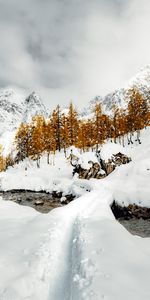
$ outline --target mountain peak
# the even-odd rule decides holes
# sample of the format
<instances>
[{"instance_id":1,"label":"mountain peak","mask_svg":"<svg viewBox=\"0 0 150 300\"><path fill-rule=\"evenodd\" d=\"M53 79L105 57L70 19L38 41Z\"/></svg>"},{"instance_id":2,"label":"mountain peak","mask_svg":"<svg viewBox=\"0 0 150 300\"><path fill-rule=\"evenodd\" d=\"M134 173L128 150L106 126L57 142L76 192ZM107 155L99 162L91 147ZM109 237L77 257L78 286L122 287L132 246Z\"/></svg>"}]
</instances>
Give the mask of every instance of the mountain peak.
<instances>
[{"instance_id":1,"label":"mountain peak","mask_svg":"<svg viewBox=\"0 0 150 300\"><path fill-rule=\"evenodd\" d=\"M142 86L148 88L149 90L150 86L150 64L147 65L140 69L140 70L134 77L133 76L129 82L129 86L135 86L140 89Z\"/></svg>"},{"instance_id":2,"label":"mountain peak","mask_svg":"<svg viewBox=\"0 0 150 300\"><path fill-rule=\"evenodd\" d=\"M37 115L44 115L42 116L47 117L47 112L46 108L43 103L39 95L34 91L24 100L24 110L23 121L26 122L30 122L32 118L32 116Z\"/></svg>"},{"instance_id":3,"label":"mountain peak","mask_svg":"<svg viewBox=\"0 0 150 300\"><path fill-rule=\"evenodd\" d=\"M25 99L25 103L34 103L37 102L35 103L39 102L42 103L42 101L39 95L34 91Z\"/></svg>"},{"instance_id":4,"label":"mountain peak","mask_svg":"<svg viewBox=\"0 0 150 300\"><path fill-rule=\"evenodd\" d=\"M32 92L27 98L26 95L19 89L8 88L3 90L1 88L0 93L0 143L5 137L7 132L9 133L13 133L18 128L20 123L23 122L29 122L31 121L33 116L38 115L42 115L46 117L47 117L47 113L46 109L39 96L34 92Z\"/></svg>"},{"instance_id":5,"label":"mountain peak","mask_svg":"<svg viewBox=\"0 0 150 300\"><path fill-rule=\"evenodd\" d=\"M26 96L26 94L24 90L17 88L7 87L9 88L4 89L0 89L0 101L7 101L11 103L14 103L18 105L22 105L21 104L24 100Z\"/></svg>"},{"instance_id":6,"label":"mountain peak","mask_svg":"<svg viewBox=\"0 0 150 300\"><path fill-rule=\"evenodd\" d=\"M80 114L81 118L90 118L94 107L97 102L101 103L103 108L103 112L106 114L111 115L112 111L112 105L114 104L120 108L122 109L126 109L129 101L128 94L129 89L133 88L133 87L137 88L139 92L143 95L144 99L149 99L150 97L150 64L144 66L135 76L131 78L126 86L126 87L121 88L117 89L103 97L99 96L97 96L89 102L87 106L83 108Z\"/></svg>"},{"instance_id":7,"label":"mountain peak","mask_svg":"<svg viewBox=\"0 0 150 300\"><path fill-rule=\"evenodd\" d=\"M150 72L150 64L145 65L143 68L140 69L141 72L145 71L143 72Z\"/></svg>"}]
</instances>

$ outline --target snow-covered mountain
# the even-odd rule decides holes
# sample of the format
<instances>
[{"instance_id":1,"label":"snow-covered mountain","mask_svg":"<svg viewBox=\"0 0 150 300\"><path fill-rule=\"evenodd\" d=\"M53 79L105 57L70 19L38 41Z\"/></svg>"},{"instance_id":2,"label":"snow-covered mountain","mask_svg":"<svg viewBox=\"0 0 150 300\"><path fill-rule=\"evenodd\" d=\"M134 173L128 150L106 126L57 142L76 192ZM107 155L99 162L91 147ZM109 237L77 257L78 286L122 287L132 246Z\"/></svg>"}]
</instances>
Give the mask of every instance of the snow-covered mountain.
<instances>
[{"instance_id":1,"label":"snow-covered mountain","mask_svg":"<svg viewBox=\"0 0 150 300\"><path fill-rule=\"evenodd\" d=\"M8 89L6 90L0 91L0 144L4 145L6 149L7 147L5 146L10 144L14 136L16 130L21 122L27 122L31 121L32 116L37 115L42 115L46 117L48 116L47 111L42 101L38 95L34 92L32 93L27 97L22 93L19 92L12 89Z\"/></svg>"},{"instance_id":2,"label":"snow-covered mountain","mask_svg":"<svg viewBox=\"0 0 150 300\"><path fill-rule=\"evenodd\" d=\"M22 114L22 110L17 104L9 102L10 101L3 100L1 101L0 102L0 135L1 135L6 131L12 130L16 128L21 120Z\"/></svg>"},{"instance_id":3,"label":"snow-covered mountain","mask_svg":"<svg viewBox=\"0 0 150 300\"><path fill-rule=\"evenodd\" d=\"M48 111L40 98L34 91L27 97L22 90L8 89L6 90L0 90L0 144L4 144L7 149L6 145L12 143L14 136L16 130L21 122L30 122L32 116L37 115L42 115L48 118ZM90 119L92 118L95 105L96 101L102 103L103 112L110 115L113 104L117 105L120 108L126 109L128 102L128 90L134 86L143 94L146 99L150 99L150 65L148 65L139 71L135 77L131 78L131 79L126 86L104 96L97 96L89 102L87 106L79 112L79 118ZM68 110L69 109L63 108L61 112L67 114Z\"/></svg>"},{"instance_id":4,"label":"snow-covered mountain","mask_svg":"<svg viewBox=\"0 0 150 300\"><path fill-rule=\"evenodd\" d=\"M88 119L90 119L90 115L92 118L94 108L96 104L96 103L103 102L103 97L99 96L97 96L89 102L87 106L82 109L79 113L81 118Z\"/></svg>"},{"instance_id":5,"label":"snow-covered mountain","mask_svg":"<svg viewBox=\"0 0 150 300\"><path fill-rule=\"evenodd\" d=\"M122 89L115 90L114 92L110 93L103 97L101 96L97 96L89 102L88 106L85 108L80 112L80 116L84 118L85 119L89 119L92 117L94 109L96 103L101 103L102 105L103 114L104 113L110 115L111 113L112 106L115 105L120 108L125 109L126 109L127 105L127 90L124 88L120 88Z\"/></svg>"},{"instance_id":6,"label":"snow-covered mountain","mask_svg":"<svg viewBox=\"0 0 150 300\"><path fill-rule=\"evenodd\" d=\"M150 88L150 65L147 65L139 71L129 82L129 85L133 86L133 85L135 86L142 91L146 91L147 89L147 92Z\"/></svg>"},{"instance_id":7,"label":"snow-covered mountain","mask_svg":"<svg viewBox=\"0 0 150 300\"><path fill-rule=\"evenodd\" d=\"M12 131L17 128L19 123L23 121L25 122L29 122L34 115L40 115L47 116L47 111L42 101L38 95L34 92L29 95L28 97L23 99L22 95L20 95L20 100L17 93L13 90L5 90L0 92L0 135L4 133L4 131Z\"/></svg>"},{"instance_id":8,"label":"snow-covered mountain","mask_svg":"<svg viewBox=\"0 0 150 300\"><path fill-rule=\"evenodd\" d=\"M101 96L97 96L89 102L88 106L82 109L81 113L80 111L80 116L84 118L90 118L96 103L102 103L103 108L103 112L109 115L111 114L111 110L113 105L115 104L116 105L120 108L125 109L127 108L128 100L129 100L128 95L129 88L136 87L139 91L145 98L145 99L149 99L150 97L150 65L147 65L138 72L137 75L130 79L128 83L125 87L118 89L111 93L110 93L103 97Z\"/></svg>"},{"instance_id":9,"label":"snow-covered mountain","mask_svg":"<svg viewBox=\"0 0 150 300\"><path fill-rule=\"evenodd\" d=\"M42 101L40 97L34 92L33 92L26 98L23 104L24 105L23 114L23 121L26 122L30 122L32 117L32 116L39 115L44 115L42 116L47 117L48 115L47 110Z\"/></svg>"}]
</instances>

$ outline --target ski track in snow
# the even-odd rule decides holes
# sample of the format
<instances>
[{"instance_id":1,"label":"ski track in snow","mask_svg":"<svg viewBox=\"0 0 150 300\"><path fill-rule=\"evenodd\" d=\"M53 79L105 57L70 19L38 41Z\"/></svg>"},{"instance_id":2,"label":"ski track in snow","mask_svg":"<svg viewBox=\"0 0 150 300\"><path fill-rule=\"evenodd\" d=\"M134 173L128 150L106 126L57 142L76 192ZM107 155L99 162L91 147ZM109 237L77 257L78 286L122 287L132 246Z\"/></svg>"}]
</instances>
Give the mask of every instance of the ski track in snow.
<instances>
[{"instance_id":1,"label":"ski track in snow","mask_svg":"<svg viewBox=\"0 0 150 300\"><path fill-rule=\"evenodd\" d=\"M62 294L64 300L77 299L91 299L92 295L94 295L92 291L90 291L90 298L89 298L85 292L82 294L82 298L80 294L82 289L88 288L90 290L90 285L92 281L92 276L94 276L94 269L90 260L86 258L82 260L81 253L85 242L86 242L82 236L82 227L84 227L84 220L86 220L93 216L94 211L97 210L97 204L99 207L99 197L97 193L93 192L94 196L95 197L91 197L91 195L87 194L87 197L83 196L83 200L80 197L80 201L83 201L82 205L82 206L76 209L77 203L70 204L66 209L68 209L68 213L65 217L62 215L60 224L57 223L57 228L48 230L47 239L46 243L42 246L39 252L39 257L43 257L38 268L38 272L37 272L42 280L46 280L48 288L47 293L47 299L51 300L52 299L58 300L62 299ZM59 232L59 225L63 232L60 236ZM87 268L91 274L85 274ZM57 246L58 240L61 247ZM61 268L60 265L60 259L56 259L61 257ZM56 271L51 273L51 269ZM97 199L98 201L94 201ZM105 204L106 207L106 201Z\"/></svg>"},{"instance_id":2,"label":"ski track in snow","mask_svg":"<svg viewBox=\"0 0 150 300\"><path fill-rule=\"evenodd\" d=\"M99 210L100 206L107 206L105 201L104 203L99 201L100 194L98 192L92 192L85 195L74 201L64 208L59 208L51 212L49 215L48 227L44 235L44 242L43 239L39 248L34 255L36 257L35 262L31 262L32 267L29 271L29 274L21 277L14 280L12 287L8 286L3 290L0 291L0 300L10 300L32 299L41 300L41 293L42 295L42 300L58 300L93 299L93 298L85 296L85 291L82 295L81 290L86 288L90 289L90 285L92 281L92 276L94 276L94 270L92 266L92 262L87 258L83 259L81 255L85 242L86 242L82 236L82 229L84 226L84 221L89 219L97 214L97 210L103 212L104 216L104 210ZM43 216L38 215L34 220L38 221L38 218L42 218ZM22 286L22 295L17 287ZM104 194L106 200L106 191L101 194L102 198ZM87 268L89 270L90 274L85 274ZM64 215L64 209L67 211ZM92 295L91 290L89 295ZM80 200L80 207L78 203ZM110 215L112 214L110 210ZM46 217L48 220L48 215Z\"/></svg>"}]
</instances>

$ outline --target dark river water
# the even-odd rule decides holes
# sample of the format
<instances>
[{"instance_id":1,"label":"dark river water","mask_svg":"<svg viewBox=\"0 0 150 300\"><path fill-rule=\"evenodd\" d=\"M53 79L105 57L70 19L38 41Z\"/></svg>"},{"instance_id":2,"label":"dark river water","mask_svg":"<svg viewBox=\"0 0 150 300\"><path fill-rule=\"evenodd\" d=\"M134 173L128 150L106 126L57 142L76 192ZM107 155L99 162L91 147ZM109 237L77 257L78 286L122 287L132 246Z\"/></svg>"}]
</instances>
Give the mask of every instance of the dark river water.
<instances>
[{"instance_id":1,"label":"dark river water","mask_svg":"<svg viewBox=\"0 0 150 300\"><path fill-rule=\"evenodd\" d=\"M143 219L131 218L133 219L128 220L118 219L118 220L128 231L134 235L138 235L142 237L150 237L150 219L145 220Z\"/></svg>"},{"instance_id":2,"label":"dark river water","mask_svg":"<svg viewBox=\"0 0 150 300\"><path fill-rule=\"evenodd\" d=\"M61 203L60 198L62 197L55 197L54 195L45 193L43 192L37 192L23 191L21 192L16 191L12 192L8 192L0 193L0 197L1 195L5 201L10 200L15 202L21 205L29 206L33 208L42 213L47 213L53 209L57 207L61 207L65 205L70 202L71 199L65 203ZM130 233L134 235L138 235L142 237L150 237L150 219L147 220L134 218L127 220L126 220L122 218L118 218L118 220Z\"/></svg>"},{"instance_id":3,"label":"dark river water","mask_svg":"<svg viewBox=\"0 0 150 300\"><path fill-rule=\"evenodd\" d=\"M8 200L13 201L21 205L29 206L33 208L42 213L47 213L53 209L57 207L65 206L63 205L65 204L61 203L60 198L56 197L55 198L52 194L48 194L43 192L35 192L23 191L21 192L8 192L0 193L0 197L1 195L3 199L7 201Z\"/></svg>"}]
</instances>

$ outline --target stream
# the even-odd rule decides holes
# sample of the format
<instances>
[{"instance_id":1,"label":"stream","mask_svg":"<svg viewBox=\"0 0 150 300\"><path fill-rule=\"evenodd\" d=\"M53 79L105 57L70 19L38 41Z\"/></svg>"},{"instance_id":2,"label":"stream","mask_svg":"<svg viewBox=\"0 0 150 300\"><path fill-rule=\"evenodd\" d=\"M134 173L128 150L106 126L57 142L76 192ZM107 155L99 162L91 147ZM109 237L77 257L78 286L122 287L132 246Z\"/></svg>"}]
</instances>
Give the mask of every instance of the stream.
<instances>
[{"instance_id":1,"label":"stream","mask_svg":"<svg viewBox=\"0 0 150 300\"><path fill-rule=\"evenodd\" d=\"M121 223L131 234L136 235L143 237L150 237L150 219L145 220L141 218L140 219L134 218L127 220L122 219L118 219L119 223Z\"/></svg>"},{"instance_id":2,"label":"stream","mask_svg":"<svg viewBox=\"0 0 150 300\"><path fill-rule=\"evenodd\" d=\"M10 191L6 192L0 193L0 195L3 199L4 200L9 201L13 201L21 205L29 206L33 208L42 213L47 213L53 209L57 207L61 207L67 204L65 203L61 203L60 199L62 198L60 197L54 196L51 194L50 194L43 192L22 191L21 191Z\"/></svg>"},{"instance_id":3,"label":"stream","mask_svg":"<svg viewBox=\"0 0 150 300\"><path fill-rule=\"evenodd\" d=\"M71 195L66 196L66 200L64 197L64 202L60 201L61 199L61 195L54 194L50 194L43 192L21 191L9 191L7 192L1 192L0 195L4 200L9 201L7 200L13 201L21 205L29 206L33 208L42 213L46 213L50 212L53 208L61 207L67 204L74 199ZM133 218L127 220L125 217L116 217L116 218L131 234L136 235L143 237L150 237L150 219L145 219L133 217Z\"/></svg>"}]
</instances>

